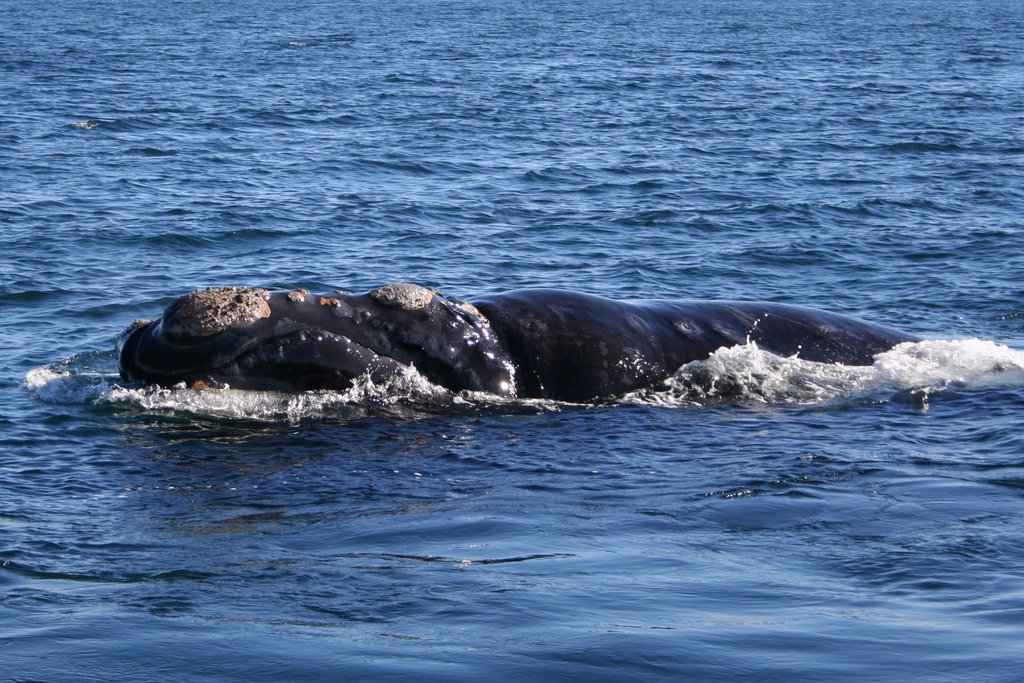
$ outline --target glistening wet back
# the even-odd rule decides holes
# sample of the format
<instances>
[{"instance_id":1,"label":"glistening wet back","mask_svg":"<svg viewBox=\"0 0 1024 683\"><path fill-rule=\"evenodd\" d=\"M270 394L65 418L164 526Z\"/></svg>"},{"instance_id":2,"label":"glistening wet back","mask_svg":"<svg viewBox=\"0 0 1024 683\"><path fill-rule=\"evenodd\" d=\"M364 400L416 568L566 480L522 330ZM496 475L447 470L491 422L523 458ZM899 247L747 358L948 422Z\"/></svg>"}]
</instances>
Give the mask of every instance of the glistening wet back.
<instances>
[{"instance_id":1,"label":"glistening wet back","mask_svg":"<svg viewBox=\"0 0 1024 683\"><path fill-rule=\"evenodd\" d=\"M520 680L1009 681L1019 677L1024 555L1022 248L1024 12L1019 2L793 3L426 2L0 3L0 327L0 586L0 669L14 680ZM853 365L770 344L764 321L724 328L723 341L654 381L580 404L540 391L551 371L576 378L561 387L605 386L592 357L641 377L649 356L627 356L620 333L652 325L644 300L808 308L906 334ZM158 328L169 345L138 363L164 368L167 353L264 368L282 385L241 387L210 377L121 378L115 346L123 331ZM542 323L587 320L593 296L625 316L598 336L542 331ZM330 334L339 386L295 386L321 347L316 330ZM507 377L444 372L472 348L482 355L508 353ZM240 327L262 331L303 320L317 321L236 353ZM395 321L430 320L436 309L464 345ZM557 364L525 355L541 341L561 343Z\"/></svg>"},{"instance_id":2,"label":"glistening wet back","mask_svg":"<svg viewBox=\"0 0 1024 683\"><path fill-rule=\"evenodd\" d=\"M533 289L494 294L469 303L418 285L399 283L379 287L366 294L315 295L304 289L274 292L255 288L223 288L192 291L173 302L159 320L135 321L120 337L117 353L120 376L130 382L176 387L291 391L320 389L349 390L362 380L386 385L397 377L418 374L428 383L455 392L481 392L501 398L588 402L614 399L639 390L668 386L677 370L729 347L752 346L773 354L819 363L869 366L877 355L918 339L911 335L830 313L787 305L741 302L618 301L565 290Z\"/></svg>"}]
</instances>

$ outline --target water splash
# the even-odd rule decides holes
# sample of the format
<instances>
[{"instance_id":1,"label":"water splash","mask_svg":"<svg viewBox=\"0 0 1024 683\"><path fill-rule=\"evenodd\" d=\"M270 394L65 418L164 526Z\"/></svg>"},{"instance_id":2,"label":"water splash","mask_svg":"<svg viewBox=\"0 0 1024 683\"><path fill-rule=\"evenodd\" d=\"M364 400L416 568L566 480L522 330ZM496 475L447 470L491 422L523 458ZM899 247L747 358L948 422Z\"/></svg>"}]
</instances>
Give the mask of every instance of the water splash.
<instances>
[{"instance_id":1,"label":"water splash","mask_svg":"<svg viewBox=\"0 0 1024 683\"><path fill-rule=\"evenodd\" d=\"M901 344L877 356L872 366L849 366L808 361L795 357L782 357L760 349L755 343L720 349L704 360L687 363L661 386L632 393L623 397L622 402L672 406L698 406L728 402L776 404L816 404L857 397L912 391L926 395L953 386L971 388L995 384L1024 385L1024 352L989 341L968 339L964 340L934 340Z\"/></svg>"},{"instance_id":2,"label":"water splash","mask_svg":"<svg viewBox=\"0 0 1024 683\"><path fill-rule=\"evenodd\" d=\"M353 386L344 391L312 391L295 393L241 390L226 388L195 390L182 385L169 388L154 386L134 387L121 384L116 374L84 371L77 368L74 358L56 364L34 369L27 374L23 386L45 402L60 404L90 404L132 408L146 412L169 413L185 413L216 419L295 422L311 419L364 417L369 414L385 414L412 418L418 413L434 413L444 410L454 402L451 392L428 381L413 368L383 383L375 383L368 377L357 378Z\"/></svg>"}]
</instances>

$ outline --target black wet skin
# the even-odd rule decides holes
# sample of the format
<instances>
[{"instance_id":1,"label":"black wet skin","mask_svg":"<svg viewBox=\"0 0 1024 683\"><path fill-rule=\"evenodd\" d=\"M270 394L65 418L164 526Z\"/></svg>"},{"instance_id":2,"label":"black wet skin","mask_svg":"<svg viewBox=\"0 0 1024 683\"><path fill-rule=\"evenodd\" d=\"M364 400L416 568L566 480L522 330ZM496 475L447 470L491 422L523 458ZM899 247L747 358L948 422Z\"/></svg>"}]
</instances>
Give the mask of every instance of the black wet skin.
<instances>
[{"instance_id":1,"label":"black wet skin","mask_svg":"<svg viewBox=\"0 0 1024 683\"><path fill-rule=\"evenodd\" d=\"M311 294L303 291L213 290L186 295L170 306L161 319L128 329L119 342L120 371L125 380L164 385L209 386L273 390L346 389L361 375L380 383L412 366L430 381L454 391L470 390L510 396L584 402L604 399L660 384L686 363L706 358L717 349L754 341L762 350L812 361L850 365L870 365L875 355L916 337L844 316L795 306L761 303L658 301L625 302L561 290L521 290L480 297L468 303L413 285L391 285L361 295ZM205 294L224 309L204 319ZM238 291L247 295L246 306L238 309L230 298Z\"/></svg>"}]
</instances>

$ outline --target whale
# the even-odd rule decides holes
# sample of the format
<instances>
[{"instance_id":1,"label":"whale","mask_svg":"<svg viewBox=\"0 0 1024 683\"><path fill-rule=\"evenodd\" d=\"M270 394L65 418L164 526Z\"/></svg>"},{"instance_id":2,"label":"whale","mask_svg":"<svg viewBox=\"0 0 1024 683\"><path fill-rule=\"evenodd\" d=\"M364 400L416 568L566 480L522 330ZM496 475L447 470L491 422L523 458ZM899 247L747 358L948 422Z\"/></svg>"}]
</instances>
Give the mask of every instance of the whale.
<instances>
[{"instance_id":1,"label":"whale","mask_svg":"<svg viewBox=\"0 0 1024 683\"><path fill-rule=\"evenodd\" d=\"M774 354L822 363L869 366L877 355L919 337L845 315L790 304L703 300L616 300L585 293L555 289L526 289L490 294L463 300L417 284L393 283L362 293L313 293L305 289L269 289L254 287L219 287L191 291L176 298L156 320L136 320L120 336L116 345L120 376L125 382L169 387L254 389L275 391L346 390L361 380L384 383L414 369L429 381L454 392L471 391L512 398L596 402L660 386L687 363L705 359L720 349L749 343Z\"/></svg>"}]
</instances>

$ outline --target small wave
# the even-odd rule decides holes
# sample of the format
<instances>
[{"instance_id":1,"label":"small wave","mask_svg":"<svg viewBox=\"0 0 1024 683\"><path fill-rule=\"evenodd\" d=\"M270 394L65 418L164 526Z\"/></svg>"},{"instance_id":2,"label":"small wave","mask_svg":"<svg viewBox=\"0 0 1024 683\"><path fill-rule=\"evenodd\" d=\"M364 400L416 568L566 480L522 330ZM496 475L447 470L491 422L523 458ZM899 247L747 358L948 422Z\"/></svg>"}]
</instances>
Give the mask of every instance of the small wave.
<instances>
[{"instance_id":1,"label":"small wave","mask_svg":"<svg viewBox=\"0 0 1024 683\"><path fill-rule=\"evenodd\" d=\"M178 154L178 152L174 150L158 148L156 147L147 146L143 147L134 147L126 150L126 154L135 156L154 157L174 156Z\"/></svg>"},{"instance_id":2,"label":"small wave","mask_svg":"<svg viewBox=\"0 0 1024 683\"><path fill-rule=\"evenodd\" d=\"M541 553L518 556L489 558L472 558L386 553L345 553L342 557L359 560L365 559L395 562L415 562L453 564L462 566L475 565L490 565L516 563L538 560L561 559L567 559L577 557L574 553Z\"/></svg>"},{"instance_id":3,"label":"small wave","mask_svg":"<svg viewBox=\"0 0 1024 683\"><path fill-rule=\"evenodd\" d=\"M78 121L69 123L68 125L73 128L84 130L91 130L99 126L101 122L97 120L87 120L83 121Z\"/></svg>"},{"instance_id":4,"label":"small wave","mask_svg":"<svg viewBox=\"0 0 1024 683\"><path fill-rule=\"evenodd\" d=\"M959 144L949 142L934 142L913 140L892 143L884 147L890 151L900 153L953 152L959 152L964 150Z\"/></svg>"},{"instance_id":5,"label":"small wave","mask_svg":"<svg viewBox=\"0 0 1024 683\"><path fill-rule=\"evenodd\" d=\"M55 404L81 404L94 402L110 388L115 376L88 369L78 355L55 364L36 368L28 372L23 382L23 386L43 401Z\"/></svg>"},{"instance_id":6,"label":"small wave","mask_svg":"<svg viewBox=\"0 0 1024 683\"><path fill-rule=\"evenodd\" d=\"M66 124L68 127L79 130L91 131L97 128L114 132L128 132L153 128L158 125L157 121L140 118L128 118L90 119L70 122Z\"/></svg>"}]
</instances>

